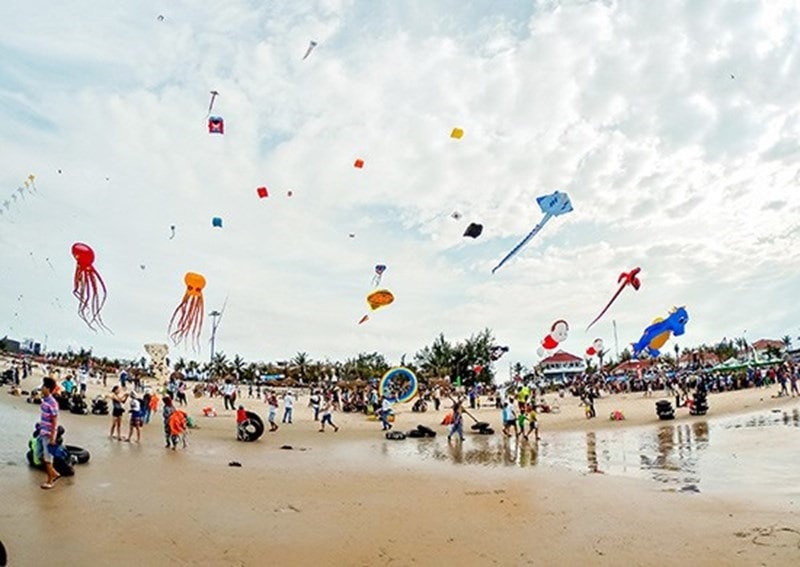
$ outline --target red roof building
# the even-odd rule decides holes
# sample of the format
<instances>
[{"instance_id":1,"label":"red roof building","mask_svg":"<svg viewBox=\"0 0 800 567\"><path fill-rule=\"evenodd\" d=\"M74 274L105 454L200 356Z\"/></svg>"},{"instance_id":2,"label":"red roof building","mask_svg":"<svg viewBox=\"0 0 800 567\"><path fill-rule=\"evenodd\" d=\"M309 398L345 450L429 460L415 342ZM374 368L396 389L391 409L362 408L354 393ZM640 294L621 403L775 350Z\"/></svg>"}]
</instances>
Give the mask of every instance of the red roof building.
<instances>
[{"instance_id":1,"label":"red roof building","mask_svg":"<svg viewBox=\"0 0 800 567\"><path fill-rule=\"evenodd\" d=\"M586 371L586 366L585 362L582 358L559 349L557 352L539 362L538 366L544 376L550 380L567 379Z\"/></svg>"},{"instance_id":2,"label":"red roof building","mask_svg":"<svg viewBox=\"0 0 800 567\"><path fill-rule=\"evenodd\" d=\"M774 348L781 351L785 348L784 342L778 340L764 339L760 339L752 343L751 347L757 351L765 351L769 348Z\"/></svg>"}]
</instances>

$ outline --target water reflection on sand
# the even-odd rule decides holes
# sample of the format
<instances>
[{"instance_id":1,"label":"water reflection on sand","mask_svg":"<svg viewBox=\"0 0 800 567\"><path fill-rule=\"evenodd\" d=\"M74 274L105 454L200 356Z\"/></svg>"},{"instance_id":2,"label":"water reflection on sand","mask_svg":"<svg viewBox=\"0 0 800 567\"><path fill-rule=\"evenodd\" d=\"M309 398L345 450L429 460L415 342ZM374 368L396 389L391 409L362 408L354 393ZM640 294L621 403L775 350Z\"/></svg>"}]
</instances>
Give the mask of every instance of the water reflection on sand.
<instances>
[{"instance_id":1,"label":"water reflection on sand","mask_svg":"<svg viewBox=\"0 0 800 567\"><path fill-rule=\"evenodd\" d=\"M449 442L443 437L380 442L380 454L386 459L404 464L434 462L490 467L564 467L578 472L621 475L648 479L664 485L665 489L686 492L745 489L750 492L761 488L768 492L792 490L792 472L797 466L795 455L800 439L800 408L785 411L763 412L757 414L679 423L663 422L650 427L614 428L585 432L544 433L544 438L538 443L497 435L489 436L470 435L464 443ZM374 451L374 442L360 447L341 448L352 457L363 451Z\"/></svg>"}]
</instances>

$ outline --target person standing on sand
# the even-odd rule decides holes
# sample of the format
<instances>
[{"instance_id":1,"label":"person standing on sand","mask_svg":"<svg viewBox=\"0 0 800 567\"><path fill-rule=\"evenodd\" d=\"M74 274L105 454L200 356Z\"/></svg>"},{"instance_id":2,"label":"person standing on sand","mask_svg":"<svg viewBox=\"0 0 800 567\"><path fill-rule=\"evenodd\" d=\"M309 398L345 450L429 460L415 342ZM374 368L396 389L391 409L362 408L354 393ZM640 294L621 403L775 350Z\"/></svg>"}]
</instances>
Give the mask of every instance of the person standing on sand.
<instances>
[{"instance_id":1,"label":"person standing on sand","mask_svg":"<svg viewBox=\"0 0 800 567\"><path fill-rule=\"evenodd\" d=\"M236 391L236 387L229 378L225 380L225 384L222 391L224 400L224 408L227 409L236 410L235 403L236 396L235 395Z\"/></svg>"},{"instance_id":2,"label":"person standing on sand","mask_svg":"<svg viewBox=\"0 0 800 567\"><path fill-rule=\"evenodd\" d=\"M382 430L385 431L392 429L392 425L389 420L389 418L392 412L391 404L388 399L384 396L382 396L381 401L381 406L379 412L379 417L382 424Z\"/></svg>"},{"instance_id":3,"label":"person standing on sand","mask_svg":"<svg viewBox=\"0 0 800 567\"><path fill-rule=\"evenodd\" d=\"M278 405L278 400L276 395L273 391L269 391L271 392L266 393L266 401L269 407L268 414L268 420L270 427L270 432L278 431L279 427L275 422Z\"/></svg>"},{"instance_id":4,"label":"person standing on sand","mask_svg":"<svg viewBox=\"0 0 800 567\"><path fill-rule=\"evenodd\" d=\"M165 447L169 449L171 446L174 450L177 445L177 438L173 438L169 422L170 418L175 411L172 400L169 396L165 396L162 398L163 408L162 413L163 419L165 439L166 442Z\"/></svg>"},{"instance_id":5,"label":"person standing on sand","mask_svg":"<svg viewBox=\"0 0 800 567\"><path fill-rule=\"evenodd\" d=\"M54 483L60 476L53 467L53 454L50 447L56 444L58 421L58 404L52 394L56 387L56 381L46 376L41 387L41 398L39 429L36 446L39 459L44 464L47 475L47 481L41 485L41 489L49 489L53 488Z\"/></svg>"},{"instance_id":6,"label":"person standing on sand","mask_svg":"<svg viewBox=\"0 0 800 567\"><path fill-rule=\"evenodd\" d=\"M284 412L282 423L292 423L292 418L294 399L291 389L287 391L283 398Z\"/></svg>"},{"instance_id":7,"label":"person standing on sand","mask_svg":"<svg viewBox=\"0 0 800 567\"><path fill-rule=\"evenodd\" d=\"M112 423L109 438L113 439L115 430L116 430L116 439L121 441L121 420L124 413L124 404L128 397L128 393L122 393L119 385L115 385L112 389L111 400L112 398Z\"/></svg>"},{"instance_id":8,"label":"person standing on sand","mask_svg":"<svg viewBox=\"0 0 800 567\"><path fill-rule=\"evenodd\" d=\"M129 410L130 414L129 421L129 433L125 441L130 443L134 430L136 433L136 443L140 442L142 419L142 407L137 393L135 390L130 393L130 399Z\"/></svg>"},{"instance_id":9,"label":"person standing on sand","mask_svg":"<svg viewBox=\"0 0 800 567\"><path fill-rule=\"evenodd\" d=\"M319 432L324 432L326 423L333 427L335 432L338 432L339 427L333 423L332 419L333 403L329 397L324 403L321 412L322 417Z\"/></svg>"}]
</instances>

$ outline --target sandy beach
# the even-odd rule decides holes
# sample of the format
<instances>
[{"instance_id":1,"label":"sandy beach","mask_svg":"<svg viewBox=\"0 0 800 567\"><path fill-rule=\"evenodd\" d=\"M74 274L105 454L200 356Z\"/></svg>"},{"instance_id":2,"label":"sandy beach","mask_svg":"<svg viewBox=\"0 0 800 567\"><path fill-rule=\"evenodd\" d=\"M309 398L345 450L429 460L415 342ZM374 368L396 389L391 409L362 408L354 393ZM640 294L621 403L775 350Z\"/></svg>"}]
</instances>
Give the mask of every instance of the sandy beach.
<instances>
[{"instance_id":1,"label":"sandy beach","mask_svg":"<svg viewBox=\"0 0 800 567\"><path fill-rule=\"evenodd\" d=\"M222 410L222 399L190 398L188 411L200 427L190 431L188 448L174 451L164 449L160 417L144 428L141 444L108 440L109 416L60 414L68 442L91 450L91 463L77 466L75 477L60 479L52 491L38 489L44 474L26 467L24 449L39 408L5 392L0 397L0 422L4 430L0 467L3 502L0 512L0 537L9 552L9 565L37 565L57 561L69 565L257 565L275 561L288 565L436 565L446 561L467 565L587 564L608 565L792 565L800 558L800 489L794 481L766 496L760 491L685 491L640 478L575 470L557 466L498 466L471 464L469 456L494 451L514 453L513 463L520 463L522 454L554 454L568 434L616 435L611 429L653 431L664 425L655 416L654 401L639 394L610 396L597 401L598 419L586 420L576 398L559 399L560 413L541 415L542 447L468 434L463 445L447 443L440 423L445 411L416 414L399 407L395 427L402 430L426 423L439 433L435 440L384 441L379 424L357 414L333 414L340 431L320 433L302 396L295 408L295 422L253 443L236 442L234 412ZM798 411L798 398L771 398L775 388L710 395L710 416L693 418L681 412L671 426L699 429L716 419L744 414ZM473 412L478 419L492 422L499 431L499 410L483 407ZM264 402L248 399L245 389L242 404L265 416ZM784 438L796 443L800 428L794 427L777 432ZM606 419L611 410L621 410L628 419L618 423ZM776 429L756 432L764 444L775 438ZM212 405L219 416L203 418L202 408ZM26 389L39 384L37 374L22 385ZM93 383L89 397L106 390ZM442 459L425 458L436 452Z\"/></svg>"}]
</instances>

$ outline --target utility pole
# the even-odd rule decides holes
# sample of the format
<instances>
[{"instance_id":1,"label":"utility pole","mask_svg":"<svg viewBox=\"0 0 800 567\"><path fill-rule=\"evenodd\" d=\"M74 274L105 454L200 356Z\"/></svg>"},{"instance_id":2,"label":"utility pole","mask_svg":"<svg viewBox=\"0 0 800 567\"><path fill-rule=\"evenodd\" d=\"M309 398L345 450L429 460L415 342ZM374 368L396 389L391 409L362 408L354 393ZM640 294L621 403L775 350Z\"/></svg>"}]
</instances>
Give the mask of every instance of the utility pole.
<instances>
[{"instance_id":1,"label":"utility pole","mask_svg":"<svg viewBox=\"0 0 800 567\"><path fill-rule=\"evenodd\" d=\"M213 362L215 351L215 338L217 329L219 324L219 320L222 314L220 311L215 310L208 314L212 319L212 330L210 342L211 343L210 354L210 362L214 363Z\"/></svg>"},{"instance_id":2,"label":"utility pole","mask_svg":"<svg viewBox=\"0 0 800 567\"><path fill-rule=\"evenodd\" d=\"M618 345L617 325L615 320L612 320L613 324L613 327L615 346L616 357L618 361L620 356Z\"/></svg>"}]
</instances>

